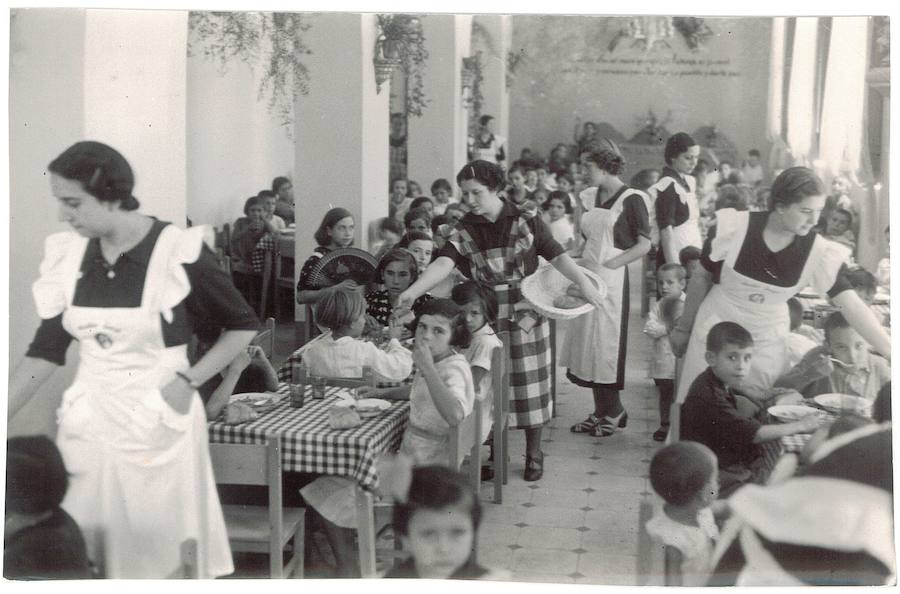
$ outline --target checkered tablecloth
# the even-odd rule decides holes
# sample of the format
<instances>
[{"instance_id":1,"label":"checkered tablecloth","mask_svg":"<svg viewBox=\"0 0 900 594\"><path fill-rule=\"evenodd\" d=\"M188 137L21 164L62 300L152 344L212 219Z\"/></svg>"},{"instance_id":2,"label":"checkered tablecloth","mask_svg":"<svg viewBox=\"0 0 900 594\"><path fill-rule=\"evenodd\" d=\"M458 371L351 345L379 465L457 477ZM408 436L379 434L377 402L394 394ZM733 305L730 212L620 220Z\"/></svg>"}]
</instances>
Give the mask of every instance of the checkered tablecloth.
<instances>
[{"instance_id":1,"label":"checkered tablecloth","mask_svg":"<svg viewBox=\"0 0 900 594\"><path fill-rule=\"evenodd\" d=\"M409 402L396 402L384 413L376 417L365 419L357 428L337 430L330 427L327 420L327 410L337 401L339 388L329 388L323 400L311 400L309 386L303 408L291 408L289 395L274 408L262 414L257 420L239 425L227 425L219 420L208 423L209 441L215 443L264 443L267 438L277 437L281 440L283 470L343 476L354 479L364 488L370 490L378 485L376 462L381 453L398 448L408 421ZM286 396L289 392L288 384L281 384L278 391Z\"/></svg>"}]
</instances>

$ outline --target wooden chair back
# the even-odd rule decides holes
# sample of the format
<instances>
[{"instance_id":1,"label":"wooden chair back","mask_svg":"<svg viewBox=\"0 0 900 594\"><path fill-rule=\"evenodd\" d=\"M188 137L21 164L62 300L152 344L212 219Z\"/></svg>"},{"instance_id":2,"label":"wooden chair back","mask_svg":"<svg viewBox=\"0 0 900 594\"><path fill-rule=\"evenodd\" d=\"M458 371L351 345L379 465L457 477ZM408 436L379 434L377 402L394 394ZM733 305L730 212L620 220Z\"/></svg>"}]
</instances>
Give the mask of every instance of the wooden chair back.
<instances>
[{"instance_id":1,"label":"wooden chair back","mask_svg":"<svg viewBox=\"0 0 900 594\"><path fill-rule=\"evenodd\" d=\"M275 258L274 251L270 250L266 250L264 254L264 262L263 271L261 277L260 302L259 314L261 318L265 318L267 311L270 291L273 290L274 268L274 262Z\"/></svg>"},{"instance_id":2,"label":"wooden chair back","mask_svg":"<svg viewBox=\"0 0 900 594\"><path fill-rule=\"evenodd\" d=\"M292 303L296 302L294 275L294 242L293 237L289 238L284 238L279 235L276 239L275 244L275 252L272 257L273 263L273 282L275 294L274 305L275 317L279 317L281 307L281 301L278 297L278 289L290 289L293 297Z\"/></svg>"},{"instance_id":3,"label":"wooden chair back","mask_svg":"<svg viewBox=\"0 0 900 594\"><path fill-rule=\"evenodd\" d=\"M491 371L492 378L493 416L492 440L493 444L493 465L494 503L502 504L502 486L508 482L508 449L509 383L508 371L509 351L509 333L505 331L496 333L503 346L495 349L492 354Z\"/></svg>"},{"instance_id":4,"label":"wooden chair back","mask_svg":"<svg viewBox=\"0 0 900 594\"><path fill-rule=\"evenodd\" d=\"M275 354L275 319L270 317L266 319L265 325L265 329L259 332L252 340L250 344L253 346L260 346L267 357L271 362Z\"/></svg>"},{"instance_id":5,"label":"wooden chair back","mask_svg":"<svg viewBox=\"0 0 900 594\"><path fill-rule=\"evenodd\" d=\"M481 416L480 412L481 403L476 401L472 412L464 417L458 425L452 426L449 435L449 467L459 471L467 457L469 458L469 466L467 474L471 487L476 494L480 492L480 476Z\"/></svg>"}]
</instances>

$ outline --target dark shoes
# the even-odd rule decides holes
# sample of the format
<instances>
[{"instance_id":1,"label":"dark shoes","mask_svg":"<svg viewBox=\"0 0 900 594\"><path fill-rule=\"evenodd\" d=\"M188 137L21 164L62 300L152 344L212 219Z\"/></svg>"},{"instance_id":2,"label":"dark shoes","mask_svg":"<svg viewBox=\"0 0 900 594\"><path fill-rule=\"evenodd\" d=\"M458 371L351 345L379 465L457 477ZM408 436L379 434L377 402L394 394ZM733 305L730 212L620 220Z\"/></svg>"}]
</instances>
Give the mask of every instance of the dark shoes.
<instances>
[{"instance_id":1,"label":"dark shoes","mask_svg":"<svg viewBox=\"0 0 900 594\"><path fill-rule=\"evenodd\" d=\"M524 473L524 480L530 482L540 480L543 475L543 463L544 457L542 452L538 457L532 457L526 454L526 461Z\"/></svg>"},{"instance_id":2,"label":"dark shoes","mask_svg":"<svg viewBox=\"0 0 900 594\"><path fill-rule=\"evenodd\" d=\"M667 437L669 429L669 425L664 425L666 426L661 426L654 432L652 436L654 441L661 442L665 441Z\"/></svg>"},{"instance_id":3,"label":"dark shoes","mask_svg":"<svg viewBox=\"0 0 900 594\"><path fill-rule=\"evenodd\" d=\"M482 465L480 471L480 481L488 481L492 480L494 476L494 472L492 466L488 465Z\"/></svg>"}]
</instances>

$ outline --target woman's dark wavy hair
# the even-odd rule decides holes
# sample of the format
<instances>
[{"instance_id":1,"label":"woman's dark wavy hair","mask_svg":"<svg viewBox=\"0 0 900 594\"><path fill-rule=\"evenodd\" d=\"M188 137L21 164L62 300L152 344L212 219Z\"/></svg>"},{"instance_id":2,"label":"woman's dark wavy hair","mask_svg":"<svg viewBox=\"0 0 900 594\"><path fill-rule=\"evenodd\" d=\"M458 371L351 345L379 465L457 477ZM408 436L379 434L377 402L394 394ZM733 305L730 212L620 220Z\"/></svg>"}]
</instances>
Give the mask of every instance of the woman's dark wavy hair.
<instances>
[{"instance_id":1,"label":"woman's dark wavy hair","mask_svg":"<svg viewBox=\"0 0 900 594\"><path fill-rule=\"evenodd\" d=\"M319 246L327 246L330 241L329 231L341 220L348 217L354 217L351 212L341 207L337 207L329 210L325 215L314 235L316 241Z\"/></svg>"},{"instance_id":2,"label":"woman's dark wavy hair","mask_svg":"<svg viewBox=\"0 0 900 594\"><path fill-rule=\"evenodd\" d=\"M410 326L411 331L415 334L419 320L424 315L430 315L441 316L451 321L451 331L450 346L465 348L469 344L471 337L469 332L465 324L461 308L450 299L434 298L423 302L418 306L414 308L415 319Z\"/></svg>"},{"instance_id":3,"label":"woman's dark wavy hair","mask_svg":"<svg viewBox=\"0 0 900 594\"><path fill-rule=\"evenodd\" d=\"M47 167L48 171L68 180L80 182L83 190L101 202L118 202L120 210L129 211L138 210L140 203L132 194L134 183L134 175L130 165L121 153L106 144L94 141L82 141L71 146L53 160Z\"/></svg>"},{"instance_id":4,"label":"woman's dark wavy hair","mask_svg":"<svg viewBox=\"0 0 900 594\"><path fill-rule=\"evenodd\" d=\"M413 255L405 249L395 247L384 254L380 260L376 269L375 277L378 283L384 283L383 273L387 266L394 262L400 262L405 264L410 273L410 284L416 281L418 276L417 269L417 264Z\"/></svg>"},{"instance_id":5,"label":"woman's dark wavy hair","mask_svg":"<svg viewBox=\"0 0 900 594\"><path fill-rule=\"evenodd\" d=\"M812 196L825 195L825 188L821 179L810 169L806 167L791 167L781 172L772 183L771 192L769 198L769 210L773 212L778 206L787 207Z\"/></svg>"},{"instance_id":6,"label":"woman's dark wavy hair","mask_svg":"<svg viewBox=\"0 0 900 594\"><path fill-rule=\"evenodd\" d=\"M585 156L586 160L595 164L602 170L612 175L618 176L624 171L625 163L623 157L610 150L604 149L590 151Z\"/></svg>"},{"instance_id":7,"label":"woman's dark wavy hair","mask_svg":"<svg viewBox=\"0 0 900 594\"><path fill-rule=\"evenodd\" d=\"M399 535L409 535L409 524L416 512L421 510L438 511L451 506L462 505L468 509L472 522L473 531L477 533L480 524L482 512L480 502L472 491L463 475L445 466L432 465L415 467L414 470L406 502L395 502L392 521L394 529Z\"/></svg>"},{"instance_id":8,"label":"woman's dark wavy hair","mask_svg":"<svg viewBox=\"0 0 900 594\"><path fill-rule=\"evenodd\" d=\"M664 157L666 164L671 165L673 160L690 148L697 145L696 141L688 134L683 132L679 132L669 137L666 143L664 153Z\"/></svg>"},{"instance_id":9,"label":"woman's dark wavy hair","mask_svg":"<svg viewBox=\"0 0 900 594\"><path fill-rule=\"evenodd\" d=\"M456 177L457 184L461 184L463 181L474 180L483 185L493 192L500 190L505 184L505 173L501 167L497 164L482 160L476 160L468 163L459 171Z\"/></svg>"}]
</instances>

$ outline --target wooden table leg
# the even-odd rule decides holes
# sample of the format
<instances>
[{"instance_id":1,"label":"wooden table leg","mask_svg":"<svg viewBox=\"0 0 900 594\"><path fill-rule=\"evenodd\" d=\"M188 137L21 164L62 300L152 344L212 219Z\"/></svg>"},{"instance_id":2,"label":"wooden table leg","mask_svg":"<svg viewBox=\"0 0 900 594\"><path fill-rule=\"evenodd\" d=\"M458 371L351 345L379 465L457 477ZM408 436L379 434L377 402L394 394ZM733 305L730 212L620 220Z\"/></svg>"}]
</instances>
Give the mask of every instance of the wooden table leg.
<instances>
[{"instance_id":1,"label":"wooden table leg","mask_svg":"<svg viewBox=\"0 0 900 594\"><path fill-rule=\"evenodd\" d=\"M362 578L376 578L376 567L375 546L374 503L372 494L357 485L356 492L356 508L360 572Z\"/></svg>"},{"instance_id":2,"label":"wooden table leg","mask_svg":"<svg viewBox=\"0 0 900 594\"><path fill-rule=\"evenodd\" d=\"M550 318L549 323L550 346L551 354L551 367L550 371L551 381L552 418L558 417L557 402L557 335L556 320Z\"/></svg>"}]
</instances>

